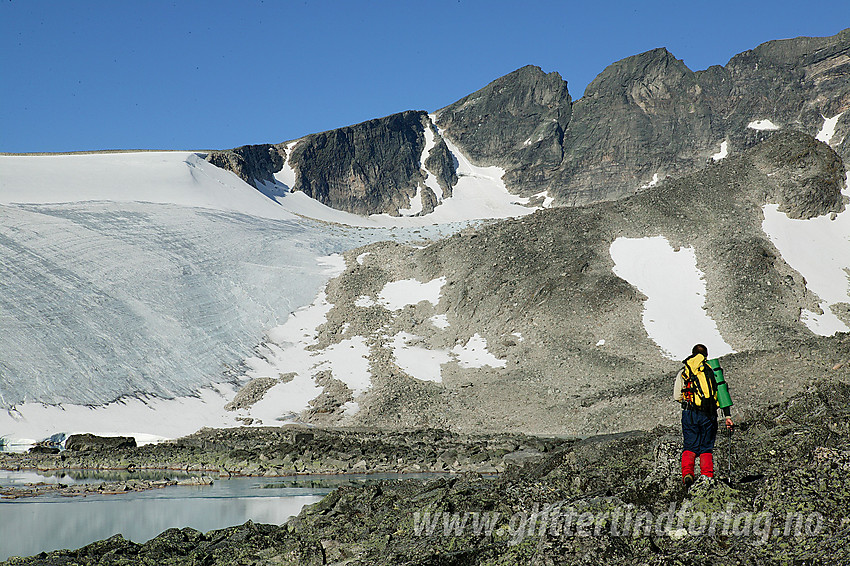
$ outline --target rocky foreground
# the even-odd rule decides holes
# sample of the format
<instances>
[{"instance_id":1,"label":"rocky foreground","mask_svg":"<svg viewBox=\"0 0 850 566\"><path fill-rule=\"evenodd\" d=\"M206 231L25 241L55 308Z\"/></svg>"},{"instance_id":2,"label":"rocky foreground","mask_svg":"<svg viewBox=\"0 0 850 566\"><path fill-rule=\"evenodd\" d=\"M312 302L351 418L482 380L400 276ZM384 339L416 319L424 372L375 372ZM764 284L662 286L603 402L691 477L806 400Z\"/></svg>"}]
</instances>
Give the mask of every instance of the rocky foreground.
<instances>
[{"instance_id":1,"label":"rocky foreground","mask_svg":"<svg viewBox=\"0 0 850 566\"><path fill-rule=\"evenodd\" d=\"M507 471L494 478L475 473L440 476L430 481L387 481L373 485L341 487L282 526L247 524L204 533L189 529L171 529L141 545L116 536L73 551L59 551L28 558L11 558L7 564L401 564L405 565L576 564L786 564L849 563L850 522L845 517L850 499L850 385L843 381L821 380L783 404L766 407L741 425L734 435L731 477L728 472L728 437L720 436L715 458L718 479L700 481L685 493L678 480L679 431L669 427L575 440L551 440L506 436L471 441L446 433L429 432L409 433L406 462L418 461L421 469L451 468L458 462L503 463ZM278 430L259 430L252 445L250 428L233 431L205 431L171 445L120 451L112 464L152 462L164 454L200 465L228 455L228 462L246 462L241 470L269 468L282 452L303 463L324 461L316 449L323 443L337 456L361 446L366 467L401 454L400 436L384 438L370 433ZM105 453L56 460L108 464ZM21 457L22 466L31 458L46 462L45 455Z\"/></svg>"}]
</instances>

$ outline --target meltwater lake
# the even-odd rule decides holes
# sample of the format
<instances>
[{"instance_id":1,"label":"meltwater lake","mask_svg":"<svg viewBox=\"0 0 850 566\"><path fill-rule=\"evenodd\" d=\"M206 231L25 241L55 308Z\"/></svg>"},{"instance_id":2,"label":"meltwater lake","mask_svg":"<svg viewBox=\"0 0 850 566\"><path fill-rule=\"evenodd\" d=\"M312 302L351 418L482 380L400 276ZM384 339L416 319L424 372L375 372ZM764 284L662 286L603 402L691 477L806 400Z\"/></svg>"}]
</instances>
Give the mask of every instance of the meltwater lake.
<instances>
[{"instance_id":1,"label":"meltwater lake","mask_svg":"<svg viewBox=\"0 0 850 566\"><path fill-rule=\"evenodd\" d=\"M246 478L216 479L212 486L176 486L117 495L94 495L67 497L56 495L0 500L0 561L16 556L29 556L60 549L75 549L119 533L127 539L142 544L169 528L191 527L202 532L241 524L249 520L259 523L282 524L305 506L317 502L336 486L346 483L366 483L378 480L418 476L388 474L384 475L318 476L303 476L283 478ZM42 476L32 472L12 472L0 470L0 485L9 485L42 482L64 483L103 481L99 477Z\"/></svg>"}]
</instances>

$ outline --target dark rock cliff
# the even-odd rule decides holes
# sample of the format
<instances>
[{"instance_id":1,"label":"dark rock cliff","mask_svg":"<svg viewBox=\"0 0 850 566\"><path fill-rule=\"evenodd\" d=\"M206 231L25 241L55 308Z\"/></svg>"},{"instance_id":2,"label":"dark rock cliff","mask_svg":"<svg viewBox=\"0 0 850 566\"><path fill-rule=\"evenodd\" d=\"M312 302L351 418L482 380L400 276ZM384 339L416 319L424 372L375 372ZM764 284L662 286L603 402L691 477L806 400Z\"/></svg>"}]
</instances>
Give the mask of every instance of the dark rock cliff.
<instances>
[{"instance_id":1,"label":"dark rock cliff","mask_svg":"<svg viewBox=\"0 0 850 566\"><path fill-rule=\"evenodd\" d=\"M331 207L364 215L376 212L397 213L398 209L407 207L418 186L423 181L419 168L419 161L425 142L421 122L426 113L409 111L356 125L307 136L294 147L290 162L298 174L294 188Z\"/></svg>"},{"instance_id":2,"label":"dark rock cliff","mask_svg":"<svg viewBox=\"0 0 850 566\"><path fill-rule=\"evenodd\" d=\"M307 136L294 147L290 161L297 174L294 188L331 207L359 214L386 213L397 215L400 208L409 208L418 188L425 184L420 161L425 145L424 128L430 126L427 114L422 111L407 111L356 125ZM433 166L440 182L448 191L456 179L450 153L444 143L436 144L426 159L426 165Z\"/></svg>"},{"instance_id":3,"label":"dark rock cliff","mask_svg":"<svg viewBox=\"0 0 850 566\"><path fill-rule=\"evenodd\" d=\"M206 160L216 166L233 172L243 180L258 189L264 183L274 183L274 174L281 170L285 162L286 154L282 145L260 144L262 145L246 145L231 150L215 151L211 152L207 155Z\"/></svg>"}]
</instances>

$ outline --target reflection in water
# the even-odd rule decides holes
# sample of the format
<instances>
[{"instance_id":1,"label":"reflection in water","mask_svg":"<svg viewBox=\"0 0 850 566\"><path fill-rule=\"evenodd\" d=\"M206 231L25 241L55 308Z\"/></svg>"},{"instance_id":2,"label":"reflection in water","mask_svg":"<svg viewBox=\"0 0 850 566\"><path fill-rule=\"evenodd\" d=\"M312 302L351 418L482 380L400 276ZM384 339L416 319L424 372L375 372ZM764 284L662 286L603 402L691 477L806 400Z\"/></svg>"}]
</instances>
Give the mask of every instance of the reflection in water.
<instances>
[{"instance_id":1,"label":"reflection in water","mask_svg":"<svg viewBox=\"0 0 850 566\"><path fill-rule=\"evenodd\" d=\"M12 556L31 556L40 552L66 548L75 549L118 533L135 542L145 542L168 528L188 526L204 532L241 524L250 519L259 523L282 524L290 517L299 513L303 506L319 501L328 489L289 487L256 489L269 481L258 478L242 478L216 482L213 486L178 486L165 489L114 496L91 495L86 497L65 498L48 496L35 499L0 501L0 561Z\"/></svg>"}]
</instances>

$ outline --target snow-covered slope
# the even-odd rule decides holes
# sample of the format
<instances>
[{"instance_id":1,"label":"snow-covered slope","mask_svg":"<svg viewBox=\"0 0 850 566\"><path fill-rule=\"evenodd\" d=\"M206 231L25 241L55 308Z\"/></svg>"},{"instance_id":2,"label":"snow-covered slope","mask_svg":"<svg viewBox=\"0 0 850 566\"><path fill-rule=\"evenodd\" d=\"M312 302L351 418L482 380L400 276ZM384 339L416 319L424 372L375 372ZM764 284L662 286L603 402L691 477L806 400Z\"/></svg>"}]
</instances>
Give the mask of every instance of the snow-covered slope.
<instances>
[{"instance_id":1,"label":"snow-covered slope","mask_svg":"<svg viewBox=\"0 0 850 566\"><path fill-rule=\"evenodd\" d=\"M159 203L242 213L263 218L290 220L293 216L229 172L209 164L195 152L134 152L92 154L0 156L0 204L40 204L94 201Z\"/></svg>"},{"instance_id":2,"label":"snow-covered slope","mask_svg":"<svg viewBox=\"0 0 850 566\"><path fill-rule=\"evenodd\" d=\"M497 172L467 166L455 200L447 198L440 215L429 218L361 217L333 210L299 193L271 200L230 172L214 167L194 152L130 152L37 156L0 156L0 263L3 282L0 309L0 407L11 410L0 415L0 437L40 438L53 432L82 430L136 434L139 438L181 435L205 425L235 425L234 416L222 408L235 394L237 382L245 376L244 360L252 358L265 333L287 321L291 313L310 303L333 272L319 259L379 239L409 241L449 234L468 225L468 220L529 213L533 210L511 203ZM496 188L496 198L481 193Z\"/></svg>"}]
</instances>

